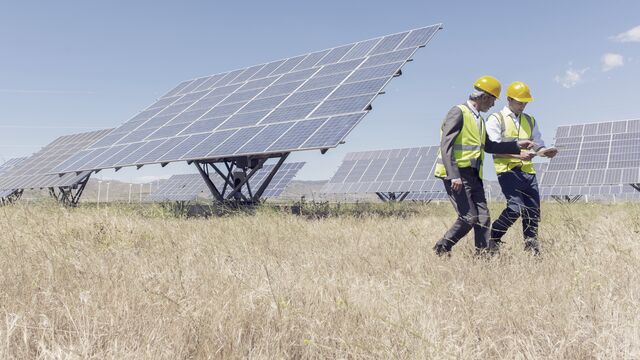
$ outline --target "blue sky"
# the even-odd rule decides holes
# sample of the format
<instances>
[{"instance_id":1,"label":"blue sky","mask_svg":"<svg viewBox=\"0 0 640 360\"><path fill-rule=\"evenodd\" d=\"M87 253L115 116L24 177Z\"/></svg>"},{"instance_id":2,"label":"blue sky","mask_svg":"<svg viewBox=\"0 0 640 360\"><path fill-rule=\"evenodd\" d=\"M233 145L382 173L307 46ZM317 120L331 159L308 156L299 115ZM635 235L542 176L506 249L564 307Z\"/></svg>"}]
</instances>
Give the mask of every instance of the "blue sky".
<instances>
[{"instance_id":1,"label":"blue sky","mask_svg":"<svg viewBox=\"0 0 640 360\"><path fill-rule=\"evenodd\" d=\"M451 106L464 101L474 80L480 75L493 74L506 85L518 79L529 84L536 100L526 110L537 118L547 142L552 143L556 127L565 124L639 118L637 84L640 79L640 11L640 1L532 1L522 5L512 1L322 1L255 1L233 2L195 1L2 1L0 15L0 161L31 154L58 136L120 125L183 80L208 75L440 22L445 28L403 69L404 75L390 82L385 94L374 101L373 110L347 138L346 143L322 156L318 151L293 153L289 161L308 161L297 179L312 180L330 178L346 152L438 144L440 121ZM195 171L185 164L172 164L164 168L154 164L138 170L102 171L97 177L136 181ZM505 105L501 100L492 111Z\"/></svg>"}]
</instances>

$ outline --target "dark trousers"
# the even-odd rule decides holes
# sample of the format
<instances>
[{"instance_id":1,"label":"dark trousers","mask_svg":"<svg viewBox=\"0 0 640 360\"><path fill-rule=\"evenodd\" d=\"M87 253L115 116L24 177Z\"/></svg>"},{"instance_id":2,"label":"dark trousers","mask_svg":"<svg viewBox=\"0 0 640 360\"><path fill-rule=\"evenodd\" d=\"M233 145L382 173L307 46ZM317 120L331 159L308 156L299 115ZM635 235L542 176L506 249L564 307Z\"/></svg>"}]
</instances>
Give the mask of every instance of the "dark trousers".
<instances>
[{"instance_id":1,"label":"dark trousers","mask_svg":"<svg viewBox=\"0 0 640 360\"><path fill-rule=\"evenodd\" d=\"M464 187L462 191L456 192L451 189L451 180L443 179L445 188L450 200L458 215L458 217L455 222L449 229L438 243L445 246L448 251L463 237L473 229L475 237L475 245L477 249L484 249L487 245L487 240L490 234L490 217L484 190L482 180L479 176L478 171L472 168L461 168L460 172Z\"/></svg>"},{"instance_id":2,"label":"dark trousers","mask_svg":"<svg viewBox=\"0 0 640 360\"><path fill-rule=\"evenodd\" d=\"M496 221L492 224L491 239L498 241L502 238L510 226L522 215L523 235L525 239L530 238L537 238L538 229L538 225L540 217L540 198L536 176L537 175L524 172L519 169L514 169L498 175L498 179L507 201L507 206Z\"/></svg>"}]
</instances>

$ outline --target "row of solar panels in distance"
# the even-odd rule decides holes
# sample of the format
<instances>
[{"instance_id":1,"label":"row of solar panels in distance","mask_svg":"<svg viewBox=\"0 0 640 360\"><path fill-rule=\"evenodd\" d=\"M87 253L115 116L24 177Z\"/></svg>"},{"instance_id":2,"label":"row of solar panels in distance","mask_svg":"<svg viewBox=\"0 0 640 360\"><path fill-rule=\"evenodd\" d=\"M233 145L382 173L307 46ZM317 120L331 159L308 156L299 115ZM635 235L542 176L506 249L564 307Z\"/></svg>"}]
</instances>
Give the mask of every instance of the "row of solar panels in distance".
<instances>
[{"instance_id":1,"label":"row of solar panels in distance","mask_svg":"<svg viewBox=\"0 0 640 360\"><path fill-rule=\"evenodd\" d=\"M616 196L623 195L629 197L635 197L640 198L640 192L629 185L602 185L598 186L560 186L546 187L544 186L539 189L542 196L561 196L565 195L569 196L582 195L587 195L596 197L600 196L604 198L611 198L615 195Z\"/></svg>"},{"instance_id":2,"label":"row of solar panels in distance","mask_svg":"<svg viewBox=\"0 0 640 360\"><path fill-rule=\"evenodd\" d=\"M640 182L639 168L626 168L622 169L573 170L563 171L547 171L542 180L540 185L549 186L569 186L592 185L615 184L634 184Z\"/></svg>"},{"instance_id":3,"label":"row of solar panels in distance","mask_svg":"<svg viewBox=\"0 0 640 360\"><path fill-rule=\"evenodd\" d=\"M555 145L561 150L555 158L551 159L549 169L551 171L560 170L583 169L624 168L636 168L640 167L640 149L637 145L640 141L640 132L611 135L590 135L582 137L562 138L557 138Z\"/></svg>"},{"instance_id":4,"label":"row of solar panels in distance","mask_svg":"<svg viewBox=\"0 0 640 360\"><path fill-rule=\"evenodd\" d=\"M343 162L334 175L324 187L322 192L329 193L387 192L426 191L441 191L441 182L433 177L433 171L438 151L438 146L425 147L384 150L348 153Z\"/></svg>"},{"instance_id":5,"label":"row of solar panels in distance","mask_svg":"<svg viewBox=\"0 0 640 360\"><path fill-rule=\"evenodd\" d=\"M629 120L625 120L609 122L604 122L584 124L579 124L563 126L559 126L556 131L556 138L571 137L577 137L595 135L618 134L640 132L640 119L633 119Z\"/></svg>"},{"instance_id":6,"label":"row of solar panels in distance","mask_svg":"<svg viewBox=\"0 0 640 360\"><path fill-rule=\"evenodd\" d=\"M449 199L447 192L411 192L403 199L406 201L448 201Z\"/></svg>"}]
</instances>

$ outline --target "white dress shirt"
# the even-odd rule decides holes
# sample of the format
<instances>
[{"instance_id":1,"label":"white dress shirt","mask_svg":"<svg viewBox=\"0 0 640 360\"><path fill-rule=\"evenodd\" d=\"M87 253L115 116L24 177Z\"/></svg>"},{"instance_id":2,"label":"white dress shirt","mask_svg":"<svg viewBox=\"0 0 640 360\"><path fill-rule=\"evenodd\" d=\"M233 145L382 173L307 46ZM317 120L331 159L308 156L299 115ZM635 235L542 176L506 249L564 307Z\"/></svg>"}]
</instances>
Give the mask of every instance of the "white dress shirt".
<instances>
[{"instance_id":1,"label":"white dress shirt","mask_svg":"<svg viewBox=\"0 0 640 360\"><path fill-rule=\"evenodd\" d=\"M484 120L478 111L471 102L472 101L467 100L467 105L471 110L473 114L475 117L478 129L480 130L480 133L482 133L481 128L482 130L482 124L484 121Z\"/></svg>"},{"instance_id":2,"label":"white dress shirt","mask_svg":"<svg viewBox=\"0 0 640 360\"><path fill-rule=\"evenodd\" d=\"M502 129L500 124L500 120L497 114L493 113L488 118L486 122L487 134L490 140L494 142L502 142ZM501 112L505 121L513 121L517 129L520 129L521 116L517 116L510 110L508 106L506 106L499 112ZM542 149L545 145L536 120L532 130L533 141L537 144L537 150Z\"/></svg>"}]
</instances>

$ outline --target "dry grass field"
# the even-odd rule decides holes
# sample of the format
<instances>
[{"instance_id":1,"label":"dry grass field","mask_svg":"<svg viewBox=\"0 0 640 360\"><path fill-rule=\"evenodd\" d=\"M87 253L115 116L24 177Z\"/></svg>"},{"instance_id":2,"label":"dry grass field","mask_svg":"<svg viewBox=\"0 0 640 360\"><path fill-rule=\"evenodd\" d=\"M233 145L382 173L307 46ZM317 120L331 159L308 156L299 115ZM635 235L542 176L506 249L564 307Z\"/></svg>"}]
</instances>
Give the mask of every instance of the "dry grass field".
<instances>
[{"instance_id":1,"label":"dry grass field","mask_svg":"<svg viewBox=\"0 0 640 360\"><path fill-rule=\"evenodd\" d=\"M463 239L450 258L436 258L430 248L455 217L448 204L417 207L417 213L409 216L339 216L314 220L261 208L257 213L205 219L177 219L158 207L133 208L124 206L65 208L52 204L20 204L0 208L0 359L206 359L210 358L289 359L640 359L640 206L631 204L597 205L574 204L570 205L544 204L541 234L543 257L534 259L523 252L517 228L510 231L501 255L488 261L474 258L470 238ZM494 217L502 205L492 204Z\"/></svg>"}]
</instances>

